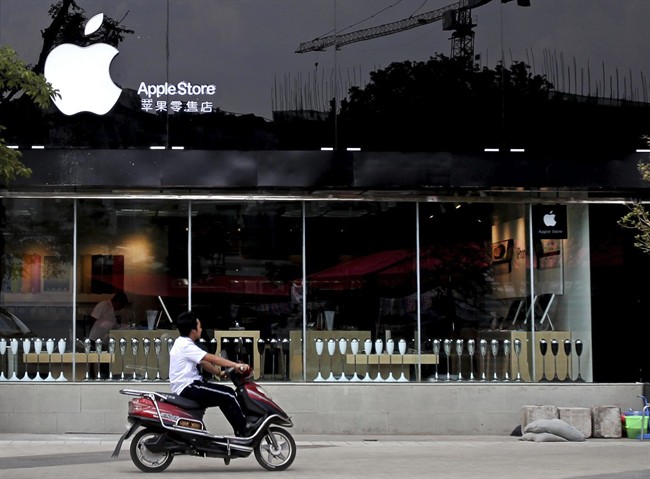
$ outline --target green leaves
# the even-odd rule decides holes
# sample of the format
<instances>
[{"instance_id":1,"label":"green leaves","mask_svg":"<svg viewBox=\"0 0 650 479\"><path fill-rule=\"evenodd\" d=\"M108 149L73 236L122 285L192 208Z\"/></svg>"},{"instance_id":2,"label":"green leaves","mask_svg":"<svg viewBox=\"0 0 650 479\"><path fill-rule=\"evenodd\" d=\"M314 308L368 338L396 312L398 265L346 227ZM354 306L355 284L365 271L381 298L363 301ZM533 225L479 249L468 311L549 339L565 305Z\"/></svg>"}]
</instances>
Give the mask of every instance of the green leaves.
<instances>
[{"instance_id":1,"label":"green leaves","mask_svg":"<svg viewBox=\"0 0 650 479\"><path fill-rule=\"evenodd\" d=\"M58 94L46 80L44 76L34 72L19 58L14 50L5 46L0 46L0 106L24 95L28 96L40 109L46 109L50 105L51 97ZM8 148L5 141L2 137L2 132L5 128L0 124L0 181L8 183L18 176L30 177L32 171L20 161L21 155L19 151Z\"/></svg>"}]
</instances>

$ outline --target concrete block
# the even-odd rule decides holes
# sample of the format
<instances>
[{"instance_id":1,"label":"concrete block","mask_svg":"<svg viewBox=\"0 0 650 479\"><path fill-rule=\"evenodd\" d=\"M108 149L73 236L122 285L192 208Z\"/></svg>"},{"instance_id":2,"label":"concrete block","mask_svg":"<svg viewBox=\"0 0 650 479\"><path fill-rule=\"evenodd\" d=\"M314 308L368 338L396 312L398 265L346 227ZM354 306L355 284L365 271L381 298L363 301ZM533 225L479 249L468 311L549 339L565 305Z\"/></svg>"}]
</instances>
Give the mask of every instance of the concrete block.
<instances>
[{"instance_id":1,"label":"concrete block","mask_svg":"<svg viewBox=\"0 0 650 479\"><path fill-rule=\"evenodd\" d=\"M591 410L592 414L592 436L595 438L622 438L621 410L620 407L614 406L592 406Z\"/></svg>"},{"instance_id":2,"label":"concrete block","mask_svg":"<svg viewBox=\"0 0 650 479\"><path fill-rule=\"evenodd\" d=\"M592 435L592 413L590 408L582 407L558 407L559 415L559 419L560 419L574 427L584 434L585 438L590 438Z\"/></svg>"},{"instance_id":3,"label":"concrete block","mask_svg":"<svg viewBox=\"0 0 650 479\"><path fill-rule=\"evenodd\" d=\"M553 405L524 405L521 409L521 425L522 431L529 423L539 419L558 419L559 415L558 408Z\"/></svg>"}]
</instances>

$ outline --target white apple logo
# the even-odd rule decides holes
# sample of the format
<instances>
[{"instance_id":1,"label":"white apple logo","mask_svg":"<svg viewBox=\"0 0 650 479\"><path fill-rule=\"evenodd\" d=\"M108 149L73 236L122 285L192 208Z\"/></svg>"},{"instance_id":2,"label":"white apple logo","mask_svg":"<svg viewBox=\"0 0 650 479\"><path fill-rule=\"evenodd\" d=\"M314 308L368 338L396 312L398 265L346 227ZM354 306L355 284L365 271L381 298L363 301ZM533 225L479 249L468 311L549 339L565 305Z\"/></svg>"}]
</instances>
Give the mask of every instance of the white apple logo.
<instances>
[{"instance_id":1,"label":"white apple logo","mask_svg":"<svg viewBox=\"0 0 650 479\"><path fill-rule=\"evenodd\" d=\"M551 227L556 225L555 215L552 210L550 212L544 215L543 220L545 225Z\"/></svg>"},{"instance_id":2,"label":"white apple logo","mask_svg":"<svg viewBox=\"0 0 650 479\"><path fill-rule=\"evenodd\" d=\"M50 52L46 60L44 68L44 74L46 78L59 93L60 97L53 97L54 103L63 114L71 115L84 111L92 112L98 115L106 114L116 103L122 91L112 80L110 76L110 65L114 57L119 53L117 49L110 45L103 43L94 44L87 47L80 47L70 43L59 45ZM95 32L101 25L103 21L103 12L92 17L86 24L84 35L89 35Z\"/></svg>"}]
</instances>

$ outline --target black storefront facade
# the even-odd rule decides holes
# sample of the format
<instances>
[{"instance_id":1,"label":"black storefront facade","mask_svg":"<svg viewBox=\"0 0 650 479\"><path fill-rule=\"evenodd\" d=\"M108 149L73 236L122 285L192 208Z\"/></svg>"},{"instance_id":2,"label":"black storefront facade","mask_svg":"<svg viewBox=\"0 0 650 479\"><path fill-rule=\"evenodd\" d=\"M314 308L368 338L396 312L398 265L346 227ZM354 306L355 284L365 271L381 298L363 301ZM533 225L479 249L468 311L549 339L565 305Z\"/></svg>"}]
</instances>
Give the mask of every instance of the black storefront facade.
<instances>
[{"instance_id":1,"label":"black storefront facade","mask_svg":"<svg viewBox=\"0 0 650 479\"><path fill-rule=\"evenodd\" d=\"M26 62L47 71L45 59L60 44L112 43L119 51L109 68L120 95L107 113L62 113L63 103L41 112L20 97L3 102L0 118L6 143L19 150L32 175L3 185L2 303L35 333L27 339L6 337L1 366L7 385L32 387L51 376L94 388L129 380L166 379L166 343L176 335L168 319L189 308L198 312L206 329L206 348L253 363L261 380L288 386L352 381L420 385L490 383L558 384L647 382L648 361L643 352L647 334L647 256L634 247L634 232L617 225L632 200L649 201L650 185L642 180L636 164L648 160L648 86L596 93L573 85L557 72L526 70L515 60L492 66L453 52L393 63L360 80L345 67L345 48L318 53L315 73L265 77L271 107L248 107L260 93L248 80L267 71L254 49L268 55L270 39L279 43L305 40L301 23L293 36L280 27L250 45L250 34L230 37L206 27L217 19L234 14L248 33L251 11L280 19L287 2L252 2L242 7L230 2L59 2L64 27L50 40L39 33L57 25L47 13L50 2L30 2L29 11L42 21L32 29L9 28L25 14L18 1L0 0L1 44L13 47ZM101 346L88 341L93 306L120 289L126 292L131 304L119 313L121 322ZM494 1L472 10L501 20L503 25L536 10ZM323 1L317 7L334 15L328 25L343 25L347 3ZM102 11L102 26L85 41L79 29ZM297 15L306 7L295 1L290 15ZM335 75L321 74L330 61ZM209 53L205 45L228 44ZM629 66L647 73L647 63ZM506 34L500 49L513 46Z\"/></svg>"}]
</instances>

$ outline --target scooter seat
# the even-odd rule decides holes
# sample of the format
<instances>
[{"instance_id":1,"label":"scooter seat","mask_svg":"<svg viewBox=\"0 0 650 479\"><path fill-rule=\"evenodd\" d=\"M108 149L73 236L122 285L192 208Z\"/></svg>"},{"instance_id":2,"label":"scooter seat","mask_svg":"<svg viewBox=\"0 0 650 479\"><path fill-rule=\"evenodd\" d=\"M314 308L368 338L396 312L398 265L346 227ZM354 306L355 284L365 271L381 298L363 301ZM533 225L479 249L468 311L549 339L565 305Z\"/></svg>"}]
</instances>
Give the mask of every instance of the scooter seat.
<instances>
[{"instance_id":1,"label":"scooter seat","mask_svg":"<svg viewBox=\"0 0 650 479\"><path fill-rule=\"evenodd\" d=\"M175 394L160 392L156 393L163 398L165 402L176 405L184 409L194 409L201 410L206 409L200 405L200 404L193 400L185 398Z\"/></svg>"}]
</instances>

